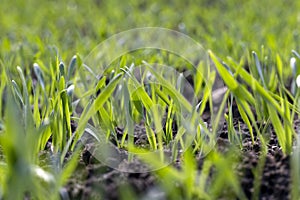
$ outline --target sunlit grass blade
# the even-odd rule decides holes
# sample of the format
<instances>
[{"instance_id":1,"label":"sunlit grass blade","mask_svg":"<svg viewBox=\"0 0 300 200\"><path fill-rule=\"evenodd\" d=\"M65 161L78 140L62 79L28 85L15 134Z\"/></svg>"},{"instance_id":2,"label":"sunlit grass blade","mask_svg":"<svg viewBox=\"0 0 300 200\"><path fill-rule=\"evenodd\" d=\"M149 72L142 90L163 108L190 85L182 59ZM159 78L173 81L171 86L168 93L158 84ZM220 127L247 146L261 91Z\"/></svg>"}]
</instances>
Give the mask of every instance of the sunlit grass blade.
<instances>
[{"instance_id":1,"label":"sunlit grass blade","mask_svg":"<svg viewBox=\"0 0 300 200\"><path fill-rule=\"evenodd\" d=\"M279 79L282 84L283 82L283 65L282 60L279 54L277 54L276 57L277 74L279 75Z\"/></svg>"},{"instance_id":2,"label":"sunlit grass blade","mask_svg":"<svg viewBox=\"0 0 300 200\"><path fill-rule=\"evenodd\" d=\"M277 112L269 105L267 105L270 116L271 121L274 128L277 136L278 138L279 143L282 148L283 152L286 153L290 151L290 150L287 146L287 138L286 138L284 129L279 117L278 116Z\"/></svg>"},{"instance_id":3,"label":"sunlit grass blade","mask_svg":"<svg viewBox=\"0 0 300 200\"><path fill-rule=\"evenodd\" d=\"M212 60L216 66L217 69L219 73L229 90L238 98L246 100L253 104L255 103L255 101L253 97L247 90L244 86L239 84L235 79L233 75L229 72L225 66L223 66L214 54L211 51L209 52ZM242 68L240 67L240 65L238 69Z\"/></svg>"},{"instance_id":4,"label":"sunlit grass blade","mask_svg":"<svg viewBox=\"0 0 300 200\"><path fill-rule=\"evenodd\" d=\"M239 84L238 83L225 67L221 64L215 55L210 51L209 50L209 54L217 69L220 75L227 86L230 90L234 92L238 87Z\"/></svg>"}]
</instances>

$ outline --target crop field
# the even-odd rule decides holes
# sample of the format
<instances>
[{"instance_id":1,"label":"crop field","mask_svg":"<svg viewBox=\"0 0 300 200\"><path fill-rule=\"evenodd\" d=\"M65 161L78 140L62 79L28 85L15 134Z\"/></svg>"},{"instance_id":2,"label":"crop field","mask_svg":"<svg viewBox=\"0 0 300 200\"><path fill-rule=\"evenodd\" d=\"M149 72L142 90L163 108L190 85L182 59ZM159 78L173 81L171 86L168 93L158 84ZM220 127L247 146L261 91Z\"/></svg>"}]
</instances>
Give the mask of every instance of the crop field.
<instances>
[{"instance_id":1,"label":"crop field","mask_svg":"<svg viewBox=\"0 0 300 200\"><path fill-rule=\"evenodd\" d=\"M111 1L93 0L84 1L74 0L57 1L17 0L1 0L0 8L0 199L7 200L26 199L60 199L64 200L77 199L156 199L160 200L171 199L300 199L300 1L260 0L214 0L160 1L148 0Z\"/></svg>"}]
</instances>

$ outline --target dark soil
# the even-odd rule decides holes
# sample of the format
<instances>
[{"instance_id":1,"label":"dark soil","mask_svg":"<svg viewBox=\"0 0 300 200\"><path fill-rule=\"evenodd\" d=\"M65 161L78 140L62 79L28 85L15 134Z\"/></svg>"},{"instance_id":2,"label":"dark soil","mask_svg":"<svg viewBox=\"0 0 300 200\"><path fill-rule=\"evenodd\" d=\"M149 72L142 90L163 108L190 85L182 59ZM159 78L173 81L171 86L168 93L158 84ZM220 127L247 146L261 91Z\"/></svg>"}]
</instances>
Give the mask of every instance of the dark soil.
<instances>
[{"instance_id":1,"label":"dark soil","mask_svg":"<svg viewBox=\"0 0 300 200\"><path fill-rule=\"evenodd\" d=\"M267 153L263 154L260 140L255 134L255 143L252 142L247 126L241 122L240 118L235 118L234 121L235 128L240 122L241 132L241 148L237 148L237 155L240 155L239 161L236 168L236 173L240 178L240 183L247 198L250 199L254 196L258 196L261 199L291 199L290 192L291 181L290 166L290 160L289 156L285 156L280 148L275 134L271 126L266 129L265 139L268 143ZM149 172L145 173L134 173L122 172L106 166L93 157L92 152L89 145L85 145L77 169L67 187L71 199L103 199L120 199L120 189L128 188L128 184L137 197L149 199L166 199L165 195L158 187L158 178L154 174ZM235 142L230 142L228 138L227 124L225 123L218 137L216 146L221 152L225 153L231 145L240 146ZM125 160L118 166L131 172L139 171L146 166L139 161L135 159L131 164ZM136 128L135 142L139 144L144 144L144 139L141 134L143 127ZM204 158L198 158L199 171L201 169ZM260 183L258 188L254 188L254 181ZM173 165L180 168L180 160ZM122 134L122 130L118 128L119 134ZM298 129L298 121L294 125Z\"/></svg>"},{"instance_id":2,"label":"dark soil","mask_svg":"<svg viewBox=\"0 0 300 200\"><path fill-rule=\"evenodd\" d=\"M265 155L263 153L261 142L256 136L255 141L253 145L248 129L243 124L242 133L243 138L242 143L241 156L241 161L242 162L238 163L236 171L240 178L240 182L243 190L247 198L250 199L254 196L256 197L259 196L259 199L291 199L290 194L291 177L290 176L290 161L289 156L285 156L282 151L279 147L278 141L272 127L269 127L266 137L266 140L268 140L267 151ZM259 188L254 188L254 184L255 180L259 182ZM226 137L226 134L221 134L220 137ZM222 140L226 140L226 138L222 138ZM227 144L231 144L228 141ZM257 174L255 178L255 173Z\"/></svg>"}]
</instances>

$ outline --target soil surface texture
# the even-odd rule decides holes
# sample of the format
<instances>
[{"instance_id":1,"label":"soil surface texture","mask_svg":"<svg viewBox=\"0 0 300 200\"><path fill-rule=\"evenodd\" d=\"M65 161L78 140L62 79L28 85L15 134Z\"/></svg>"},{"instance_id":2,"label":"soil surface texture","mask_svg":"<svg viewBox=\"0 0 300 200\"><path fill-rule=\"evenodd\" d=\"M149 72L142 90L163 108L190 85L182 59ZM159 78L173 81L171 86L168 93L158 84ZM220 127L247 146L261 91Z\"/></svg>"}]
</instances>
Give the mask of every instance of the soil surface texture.
<instances>
[{"instance_id":1,"label":"soil surface texture","mask_svg":"<svg viewBox=\"0 0 300 200\"><path fill-rule=\"evenodd\" d=\"M235 129L239 131L240 142L233 141L228 139L228 128L225 122L217 138L216 148L222 153L228 152L234 145L238 157L234 169L239 178L240 183L246 197L250 200L254 195L260 199L291 199L290 192L291 181L290 166L290 157L284 155L278 143L273 127L258 123L261 127L265 127L265 140L268 144L266 149L263 152L261 141L258 136L254 132L254 144L252 141L248 128L238 116L233 121ZM66 188L71 199L120 199L120 190L129 189L140 199L169 199L158 186L159 178L153 173L148 172L142 173L128 173L131 172L141 171L147 166L135 158L131 163L125 160L119 164L119 168L129 172L122 172L109 167L102 163L93 156L93 150L94 142L85 145L80 157L80 161L76 170ZM136 125L134 139L135 143L141 145L145 145L145 139L142 133L144 128ZM199 171L201 170L204 156L197 159ZM172 164L180 169L181 163L180 159ZM296 120L295 127L298 130L300 122ZM225 191L223 196L219 197L222 199L228 199ZM118 134L122 135L122 130L118 128ZM126 156L125 150L119 150ZM254 184L256 180L261 184ZM259 185L255 189L254 185Z\"/></svg>"}]
</instances>

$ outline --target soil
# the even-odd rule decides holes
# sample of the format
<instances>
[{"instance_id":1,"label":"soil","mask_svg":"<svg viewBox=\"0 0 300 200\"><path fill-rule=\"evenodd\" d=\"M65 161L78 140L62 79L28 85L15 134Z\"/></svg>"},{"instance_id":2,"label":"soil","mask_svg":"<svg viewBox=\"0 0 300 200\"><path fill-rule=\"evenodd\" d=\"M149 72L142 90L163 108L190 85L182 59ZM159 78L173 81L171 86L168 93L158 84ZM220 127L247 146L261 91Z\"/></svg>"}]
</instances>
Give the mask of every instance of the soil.
<instances>
[{"instance_id":1,"label":"soil","mask_svg":"<svg viewBox=\"0 0 300 200\"><path fill-rule=\"evenodd\" d=\"M273 129L270 125L267 129L265 138L268 142L266 155L263 156L261 147L262 147L260 139L254 133L255 139L253 144L247 127L242 121L239 116L235 113L234 126L238 131L238 123L240 128L241 147L235 142L231 142L228 138L227 124L225 123L218 136L216 146L220 152L225 153L229 150L232 145L236 146L237 155L240 155L235 167L235 171L239 178L241 186L247 198L250 199L254 196L258 196L261 199L291 199L290 192L291 181L290 166L290 157L283 154ZM128 189L128 184L136 196L142 199L168 199L158 186L158 177L154 174L149 172L143 173L134 173L122 172L109 167L97 160L92 154L91 147L93 143L84 146L76 171L73 175L66 188L71 199L120 199L120 195L119 191L124 188ZM138 171L146 166L137 159L130 163L125 160L118 166L131 172ZM135 130L135 142L139 144L140 142L144 144L144 139L141 133L144 128L139 126ZM199 171L202 168L203 158L197 158ZM180 160L172 164L180 169L181 164ZM260 181L259 188L254 188L254 181ZM295 121L295 128L298 129L300 124L299 121ZM119 134L122 134L122 130L118 128ZM225 195L219 198L226 199ZM258 172L258 176L254 175Z\"/></svg>"}]
</instances>

